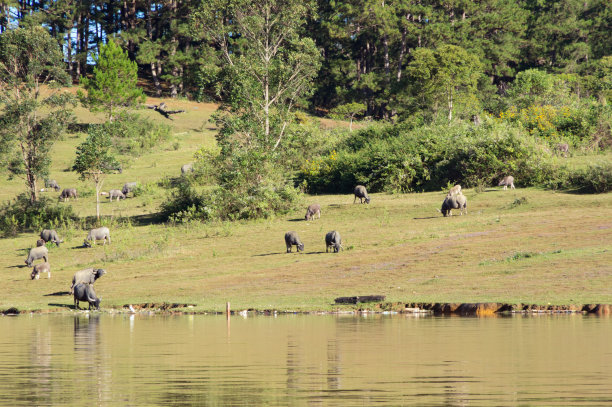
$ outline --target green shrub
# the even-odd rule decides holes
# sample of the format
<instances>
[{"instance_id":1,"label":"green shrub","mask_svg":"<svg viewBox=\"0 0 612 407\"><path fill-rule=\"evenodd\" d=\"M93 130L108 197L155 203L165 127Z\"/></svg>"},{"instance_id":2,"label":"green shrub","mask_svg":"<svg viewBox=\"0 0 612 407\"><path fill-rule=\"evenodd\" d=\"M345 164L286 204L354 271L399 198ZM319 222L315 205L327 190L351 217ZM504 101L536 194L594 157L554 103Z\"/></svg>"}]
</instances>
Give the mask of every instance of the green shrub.
<instances>
[{"instance_id":1,"label":"green shrub","mask_svg":"<svg viewBox=\"0 0 612 407\"><path fill-rule=\"evenodd\" d=\"M152 183L139 183L132 191L134 197L143 196L152 194L155 190L156 188L154 184Z\"/></svg>"},{"instance_id":2,"label":"green shrub","mask_svg":"<svg viewBox=\"0 0 612 407\"><path fill-rule=\"evenodd\" d=\"M5 237L14 236L19 232L30 231L38 231L45 228L56 229L61 227L65 228L73 225L78 221L78 217L75 213L70 205L64 204L59 204L50 198L44 197L34 204L30 203L28 194L21 194L13 200L6 202L0 206L0 229Z\"/></svg>"},{"instance_id":3,"label":"green shrub","mask_svg":"<svg viewBox=\"0 0 612 407\"><path fill-rule=\"evenodd\" d=\"M123 112L112 121L96 125L105 127L113 136L113 143L118 152L125 154L137 155L149 150L170 138L171 134L171 128L167 125L155 123L134 113Z\"/></svg>"},{"instance_id":4,"label":"green shrub","mask_svg":"<svg viewBox=\"0 0 612 407\"><path fill-rule=\"evenodd\" d=\"M503 175L512 174L523 185L539 184L545 178L548 167L544 164L551 155L550 150L519 128L507 123L501 123L491 120L479 126L463 123L433 125L415 128L403 125L375 125L360 131L338 144L338 149L312 160L307 160L296 177L296 184L304 186L310 193L350 193L356 184L365 184L369 191L407 192L413 190L438 190L450 183L459 183L468 187L492 183Z\"/></svg>"},{"instance_id":5,"label":"green shrub","mask_svg":"<svg viewBox=\"0 0 612 407\"><path fill-rule=\"evenodd\" d=\"M179 223L183 223L195 220L228 220L268 218L295 208L300 196L300 191L290 185L283 166L277 164L281 155L258 150L249 150L215 157L211 162L206 163L196 162L196 168L201 165L216 169L214 174L216 183L214 187L202 187L206 177L181 177L172 194L162 206L162 213L166 219ZM211 157L203 155L207 159Z\"/></svg>"},{"instance_id":6,"label":"green shrub","mask_svg":"<svg viewBox=\"0 0 612 407\"><path fill-rule=\"evenodd\" d=\"M612 162L600 162L591 164L585 169L578 171L571 176L571 185L577 188L584 192L588 192L603 193L612 191Z\"/></svg>"}]
</instances>

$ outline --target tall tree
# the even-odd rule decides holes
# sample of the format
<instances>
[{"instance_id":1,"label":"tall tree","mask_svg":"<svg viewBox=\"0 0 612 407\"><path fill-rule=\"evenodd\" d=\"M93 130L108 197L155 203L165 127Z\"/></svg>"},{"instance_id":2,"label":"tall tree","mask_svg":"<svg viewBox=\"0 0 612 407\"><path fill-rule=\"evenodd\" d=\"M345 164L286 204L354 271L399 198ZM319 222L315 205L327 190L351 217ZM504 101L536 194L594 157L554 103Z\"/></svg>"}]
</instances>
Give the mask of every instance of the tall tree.
<instances>
[{"instance_id":1,"label":"tall tree","mask_svg":"<svg viewBox=\"0 0 612 407\"><path fill-rule=\"evenodd\" d=\"M421 107L431 108L433 103L441 100L445 103L448 110L448 120L451 121L453 117L454 103L458 95L469 93L475 94L478 79L482 74L481 65L477 57L470 54L462 48L454 45L444 45L433 51L423 48L415 51L412 61L408 67L408 71L414 96L422 102Z\"/></svg>"},{"instance_id":2,"label":"tall tree","mask_svg":"<svg viewBox=\"0 0 612 407\"><path fill-rule=\"evenodd\" d=\"M216 43L222 56L227 80L225 84L226 97L221 110L229 112L231 116L217 115L225 129L222 133L241 136L241 143L252 146L257 145L265 149L274 150L280 145L293 108L301 98L311 93L311 82L316 75L320 62L320 53L311 39L300 37L299 32L309 14L313 12L314 4L308 1L296 0L260 0L254 1L241 0L230 3L230 7L223 1L203 2L195 19L195 25L205 31L208 38Z\"/></svg>"},{"instance_id":3,"label":"tall tree","mask_svg":"<svg viewBox=\"0 0 612 407\"><path fill-rule=\"evenodd\" d=\"M43 27L31 27L5 31L0 36L0 102L2 106L0 117L0 151L11 176L17 176L24 179L30 194L30 201L34 204L38 199L38 179L47 175L51 159L50 152L54 142L60 138L71 118L71 114L69 109L72 98L65 93L61 93L57 86L69 83L69 77L64 70L63 57L58 44Z\"/></svg>"},{"instance_id":4,"label":"tall tree","mask_svg":"<svg viewBox=\"0 0 612 407\"><path fill-rule=\"evenodd\" d=\"M92 111L102 110L108 114L108 119L112 122L114 113L119 109L134 107L143 102L145 97L141 89L137 87L138 75L137 77L138 68L136 63L130 60L126 52L112 39L100 47L100 52L94 59L95 63L92 78L82 77L81 82L88 95L79 94L81 99Z\"/></svg>"},{"instance_id":5,"label":"tall tree","mask_svg":"<svg viewBox=\"0 0 612 407\"><path fill-rule=\"evenodd\" d=\"M106 175L119 167L118 163L112 152L112 141L111 134L107 131L108 127L104 126L90 126L86 140L77 147L76 159L72 169L80 174L81 179L94 181L96 193L96 216L99 221L100 215L100 194Z\"/></svg>"}]
</instances>

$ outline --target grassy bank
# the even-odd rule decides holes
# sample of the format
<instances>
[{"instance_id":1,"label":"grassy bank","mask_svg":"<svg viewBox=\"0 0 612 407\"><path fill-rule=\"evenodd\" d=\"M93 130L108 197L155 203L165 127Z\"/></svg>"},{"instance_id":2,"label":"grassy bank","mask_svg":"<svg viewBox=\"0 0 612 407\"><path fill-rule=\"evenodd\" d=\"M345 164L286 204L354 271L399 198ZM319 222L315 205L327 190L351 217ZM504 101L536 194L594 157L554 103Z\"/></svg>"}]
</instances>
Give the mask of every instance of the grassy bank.
<instances>
[{"instance_id":1,"label":"grassy bank","mask_svg":"<svg viewBox=\"0 0 612 407\"><path fill-rule=\"evenodd\" d=\"M28 268L22 267L28 249L36 239L34 233L1 240L3 285L0 289L0 310L13 306L22 309L66 309L73 301L66 294L73 271L87 267L103 267L109 272L95 284L105 308L129 303L176 302L197 304L198 310L222 310L226 301L230 301L234 309L331 310L334 297L373 294L386 295L388 301L425 302L464 302L487 301L518 303L563 304L612 303L612 251L609 244L612 233L612 201L609 195L571 195L531 189L511 191L491 190L478 194L468 189L469 215L444 218L435 211L443 197L442 193L395 195L374 195L370 206L353 204L351 195L308 197L322 204L324 214L320 220L305 222L301 211L286 218L254 222L213 225L196 224L176 227L157 225L113 227L111 246L79 249L85 233L69 230L61 247L51 249L52 278L30 281ZM346 249L339 254L325 253L323 235L333 228L341 232ZM289 230L297 230L305 244L305 253L286 254L282 235Z\"/></svg>"},{"instance_id":2,"label":"grassy bank","mask_svg":"<svg viewBox=\"0 0 612 407\"><path fill-rule=\"evenodd\" d=\"M111 229L112 245L88 249L80 248L87 232L78 229L58 230L66 242L59 248L50 247L52 278L32 281L24 264L28 249L35 244L37 233L24 233L14 238L0 239L0 272L4 282L0 287L0 310L15 307L22 310L68 310L73 300L67 293L73 273L85 267L103 267L109 272L96 283L96 291L102 298L102 307L120 307L125 304L174 302L197 304L194 310L223 310L228 300L234 309L332 310L335 297L376 294L386 295L388 302L492 302L556 304L612 303L612 200L610 194L582 195L532 189L467 191L469 215L443 218L437 211L445 195L441 192L390 195L374 193L371 205L353 205L352 195L305 196L303 209L280 218L240 223L200 224L173 226L155 223L153 217L168 192L157 181L180 175L180 165L192 161L193 154L202 144L214 144L214 132L207 120L215 106L181 101L169 103L169 108L188 110L170 122L151 110L143 113L173 126L173 139L142 157L131 159L122 174L111 174L105 182L105 189L120 188L124 182L138 181L149 186L146 194L119 202L103 202L100 209ZM85 195L72 205L80 216L95 215L95 199L92 185L79 181L76 174L67 170L74 159L74 147L84 139L83 134L74 134L55 146L51 176L63 187L75 187ZM291 229L297 231L305 245L305 253L285 254L283 234ZM325 253L324 233L336 229L342 234L345 250L339 254ZM0 180L0 200L6 200L25 190L21 181ZM306 204L315 202L322 204L322 218L309 222L303 221ZM86 110L76 111L81 122L94 120ZM573 157L577 166L589 161L581 157ZM44 192L53 198L57 192Z\"/></svg>"}]
</instances>

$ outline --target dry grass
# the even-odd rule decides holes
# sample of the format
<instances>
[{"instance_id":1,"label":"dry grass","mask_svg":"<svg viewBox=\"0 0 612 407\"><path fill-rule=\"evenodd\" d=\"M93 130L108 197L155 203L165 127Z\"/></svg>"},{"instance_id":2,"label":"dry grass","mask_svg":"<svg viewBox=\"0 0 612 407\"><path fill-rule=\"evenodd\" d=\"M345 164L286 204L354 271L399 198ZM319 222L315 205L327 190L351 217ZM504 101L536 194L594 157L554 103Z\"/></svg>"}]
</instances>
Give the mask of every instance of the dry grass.
<instances>
[{"instance_id":1,"label":"dry grass","mask_svg":"<svg viewBox=\"0 0 612 407\"><path fill-rule=\"evenodd\" d=\"M308 196L303 210L278 219L228 224L173 226L154 224L139 226L128 224L111 227L112 245L87 249L79 248L87 232L75 230L60 231L66 241L60 248L51 248L52 279L29 280L30 268L23 267L27 249L35 245L36 233L0 240L0 271L4 283L0 288L0 308L66 310L73 302L67 293L73 272L86 267L103 267L109 272L95 284L104 307L151 302L197 303L196 310L222 310L228 300L234 309L331 310L334 297L383 293L392 302L463 302L486 301L551 304L612 303L612 200L610 194L576 195L531 189L508 191L493 189L480 193L467 189L469 215L443 218L438 212L444 193L392 195L373 194L371 206L354 204L352 195ZM171 109L184 107L188 112L174 117L174 139L154 152L134 160L123 174L111 175L105 183L109 190L133 179L153 184L164 176L178 176L181 164L190 161L194 151L203 144L213 144L215 135L205 122L215 106L181 101L167 103ZM166 192L155 186L152 194L111 204L104 201L101 212L106 215L131 216L156 212ZM84 136L78 135L56 144L52 175L63 187L92 188L65 170L74 158L74 148ZM305 253L286 254L282 235L289 230L297 230L306 246ZM345 250L339 254L325 253L324 233L336 229L342 234ZM95 197L88 196L73 204L81 216L93 216ZM23 190L22 183L2 181L0 199L8 199ZM315 202L322 204L322 218L309 222L303 220L306 205ZM82 121L90 117L84 110L76 112ZM166 120L153 111L146 112L157 120ZM181 147L175 150L172 145L178 141Z\"/></svg>"}]
</instances>

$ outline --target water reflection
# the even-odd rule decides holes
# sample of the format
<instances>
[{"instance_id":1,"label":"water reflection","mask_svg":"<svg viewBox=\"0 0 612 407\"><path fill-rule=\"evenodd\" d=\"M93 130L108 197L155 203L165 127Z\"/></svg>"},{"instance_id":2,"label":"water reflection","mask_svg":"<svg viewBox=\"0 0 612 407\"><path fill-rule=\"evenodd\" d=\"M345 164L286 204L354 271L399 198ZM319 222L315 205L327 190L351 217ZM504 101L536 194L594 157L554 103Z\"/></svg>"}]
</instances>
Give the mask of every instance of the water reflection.
<instances>
[{"instance_id":1,"label":"water reflection","mask_svg":"<svg viewBox=\"0 0 612 407\"><path fill-rule=\"evenodd\" d=\"M595 318L578 315L481 318L387 316L295 316L231 318L231 337L226 317L184 316L107 315L79 313L73 317L39 315L0 319L0 405L14 406L37 405L283 405L445 405L449 406L496 405L604 404L612 402L612 321L608 318Z\"/></svg>"}]
</instances>

